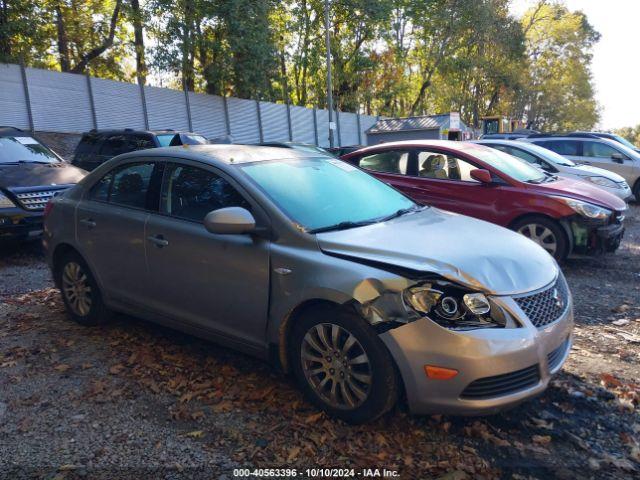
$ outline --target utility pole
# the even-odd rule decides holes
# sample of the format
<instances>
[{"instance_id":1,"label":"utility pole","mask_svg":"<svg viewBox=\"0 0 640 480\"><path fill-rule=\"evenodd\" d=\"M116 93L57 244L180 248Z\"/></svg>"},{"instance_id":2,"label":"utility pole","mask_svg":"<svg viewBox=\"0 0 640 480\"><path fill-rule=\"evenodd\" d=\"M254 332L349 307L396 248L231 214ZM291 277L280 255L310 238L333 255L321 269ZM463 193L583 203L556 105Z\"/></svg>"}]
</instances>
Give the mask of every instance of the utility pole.
<instances>
[{"instance_id":1,"label":"utility pole","mask_svg":"<svg viewBox=\"0 0 640 480\"><path fill-rule=\"evenodd\" d=\"M330 147L334 147L334 136L335 124L333 120L333 108L332 85L331 60L330 39L330 28L329 13L330 5L329 0L325 0L324 4L325 28L326 54L327 84L327 103L328 109L329 131L329 139Z\"/></svg>"}]
</instances>

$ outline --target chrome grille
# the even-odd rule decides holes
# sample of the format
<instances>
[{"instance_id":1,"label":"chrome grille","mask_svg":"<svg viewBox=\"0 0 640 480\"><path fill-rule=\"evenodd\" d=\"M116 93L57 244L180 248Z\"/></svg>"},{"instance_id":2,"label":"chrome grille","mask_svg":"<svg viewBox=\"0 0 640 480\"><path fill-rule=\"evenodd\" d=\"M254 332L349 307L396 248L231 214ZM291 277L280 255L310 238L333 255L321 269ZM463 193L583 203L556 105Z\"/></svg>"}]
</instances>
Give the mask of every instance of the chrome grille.
<instances>
[{"instance_id":1,"label":"chrome grille","mask_svg":"<svg viewBox=\"0 0 640 480\"><path fill-rule=\"evenodd\" d=\"M569 301L569 290L563 275L560 273L555 283L545 290L534 294L521 296L513 297L515 301L533 324L538 328L544 327L556 321L565 312L568 307Z\"/></svg>"},{"instance_id":2,"label":"chrome grille","mask_svg":"<svg viewBox=\"0 0 640 480\"><path fill-rule=\"evenodd\" d=\"M461 395L461 398L476 399L488 398L507 395L535 386L541 381L539 367L537 364L532 366L516 371L500 375L482 378L471 382L464 390Z\"/></svg>"},{"instance_id":3,"label":"chrome grille","mask_svg":"<svg viewBox=\"0 0 640 480\"><path fill-rule=\"evenodd\" d=\"M33 211L44 210L45 207L48 201L56 195L64 191L66 189L57 189L55 190L40 190L15 193L15 194L22 207L28 210Z\"/></svg>"}]
</instances>

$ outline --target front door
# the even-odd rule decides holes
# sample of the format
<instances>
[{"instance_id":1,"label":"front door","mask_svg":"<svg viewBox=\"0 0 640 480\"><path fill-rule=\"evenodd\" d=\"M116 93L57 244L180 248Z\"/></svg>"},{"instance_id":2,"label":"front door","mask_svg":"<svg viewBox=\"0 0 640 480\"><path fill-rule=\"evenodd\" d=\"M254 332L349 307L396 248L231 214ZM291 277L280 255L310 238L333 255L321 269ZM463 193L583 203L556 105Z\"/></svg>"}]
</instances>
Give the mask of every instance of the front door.
<instances>
[{"instance_id":1,"label":"front door","mask_svg":"<svg viewBox=\"0 0 640 480\"><path fill-rule=\"evenodd\" d=\"M203 219L210 211L225 207L238 206L248 209L256 216L258 206L247 201L231 183L217 172L187 163L169 163L166 168L162 184L159 214L152 214L147 223L145 238L153 298L150 304L156 311L192 325L242 342L250 346L263 348L265 343L269 293L269 241L252 235L221 235L209 233L203 225Z\"/></svg>"},{"instance_id":2,"label":"front door","mask_svg":"<svg viewBox=\"0 0 640 480\"><path fill-rule=\"evenodd\" d=\"M76 212L76 230L81 252L99 281L105 295L130 304L139 304L143 303L147 279L144 233L145 223L149 214L147 194L156 166L155 162L136 162L119 166L104 176L79 203Z\"/></svg>"},{"instance_id":3,"label":"front door","mask_svg":"<svg viewBox=\"0 0 640 480\"><path fill-rule=\"evenodd\" d=\"M634 160L630 158L624 153L619 151L612 146L601 142L589 141L583 141L583 152L582 157L584 162L616 173L624 177L628 182L632 182L637 175L637 172L634 176L634 170L636 166Z\"/></svg>"}]
</instances>

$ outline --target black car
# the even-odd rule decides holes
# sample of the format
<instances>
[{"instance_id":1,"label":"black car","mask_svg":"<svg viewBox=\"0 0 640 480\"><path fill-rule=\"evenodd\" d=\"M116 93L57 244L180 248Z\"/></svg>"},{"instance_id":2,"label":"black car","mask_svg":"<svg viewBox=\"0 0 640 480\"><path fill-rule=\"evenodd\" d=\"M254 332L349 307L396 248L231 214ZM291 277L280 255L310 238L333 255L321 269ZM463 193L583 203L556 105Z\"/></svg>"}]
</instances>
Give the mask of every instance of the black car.
<instances>
[{"instance_id":1,"label":"black car","mask_svg":"<svg viewBox=\"0 0 640 480\"><path fill-rule=\"evenodd\" d=\"M168 130L147 131L143 130L125 129L121 130L94 130L84 133L74 153L73 164L88 171L91 171L106 161L118 155L138 150L170 146L177 146L189 144L205 144L209 143L205 137L196 133Z\"/></svg>"},{"instance_id":2,"label":"black car","mask_svg":"<svg viewBox=\"0 0 640 480\"><path fill-rule=\"evenodd\" d=\"M39 237L42 232L43 215L44 209L49 199L77 183L88 173L66 162L46 146L24 131L13 127L0 127L0 240L20 240Z\"/></svg>"}]
</instances>

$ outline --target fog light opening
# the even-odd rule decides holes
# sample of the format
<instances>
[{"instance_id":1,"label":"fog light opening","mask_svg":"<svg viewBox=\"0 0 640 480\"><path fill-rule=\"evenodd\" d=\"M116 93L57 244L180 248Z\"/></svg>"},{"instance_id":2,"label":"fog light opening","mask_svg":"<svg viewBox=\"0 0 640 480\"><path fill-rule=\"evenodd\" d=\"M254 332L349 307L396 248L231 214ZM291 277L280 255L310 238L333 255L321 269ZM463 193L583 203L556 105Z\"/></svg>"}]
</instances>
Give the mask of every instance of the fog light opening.
<instances>
[{"instance_id":1,"label":"fog light opening","mask_svg":"<svg viewBox=\"0 0 640 480\"><path fill-rule=\"evenodd\" d=\"M426 374L428 378L436 380L448 380L454 378L459 373L458 370L442 367L430 365L425 365L424 368Z\"/></svg>"}]
</instances>

